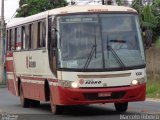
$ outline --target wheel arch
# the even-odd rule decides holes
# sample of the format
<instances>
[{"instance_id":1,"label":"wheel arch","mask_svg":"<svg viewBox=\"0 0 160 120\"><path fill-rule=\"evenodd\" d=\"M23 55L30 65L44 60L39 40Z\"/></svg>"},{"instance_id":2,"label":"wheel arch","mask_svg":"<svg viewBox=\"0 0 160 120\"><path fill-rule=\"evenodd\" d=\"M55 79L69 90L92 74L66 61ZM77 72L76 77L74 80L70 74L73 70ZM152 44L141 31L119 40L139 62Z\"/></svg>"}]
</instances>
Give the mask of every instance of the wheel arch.
<instances>
[{"instance_id":1,"label":"wheel arch","mask_svg":"<svg viewBox=\"0 0 160 120\"><path fill-rule=\"evenodd\" d=\"M18 77L18 96L20 96L20 87L21 81L20 77Z\"/></svg>"},{"instance_id":2,"label":"wheel arch","mask_svg":"<svg viewBox=\"0 0 160 120\"><path fill-rule=\"evenodd\" d=\"M44 85L45 98L46 101L49 101L50 99L50 90L49 81L47 80L45 80Z\"/></svg>"}]
</instances>

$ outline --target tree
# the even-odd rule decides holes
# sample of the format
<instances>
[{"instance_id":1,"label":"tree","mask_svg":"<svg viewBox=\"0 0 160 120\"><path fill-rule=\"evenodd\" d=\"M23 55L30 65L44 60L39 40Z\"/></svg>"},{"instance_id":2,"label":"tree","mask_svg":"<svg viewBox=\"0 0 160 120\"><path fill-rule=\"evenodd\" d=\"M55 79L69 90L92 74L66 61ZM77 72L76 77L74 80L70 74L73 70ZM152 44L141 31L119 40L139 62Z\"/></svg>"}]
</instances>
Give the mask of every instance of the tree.
<instances>
[{"instance_id":1,"label":"tree","mask_svg":"<svg viewBox=\"0 0 160 120\"><path fill-rule=\"evenodd\" d=\"M142 11L142 5L143 7L142 2L141 0L134 0L132 3L131 7L132 7L138 11L139 15L140 15Z\"/></svg>"},{"instance_id":2,"label":"tree","mask_svg":"<svg viewBox=\"0 0 160 120\"><path fill-rule=\"evenodd\" d=\"M122 2L122 0L116 0L116 2L119 6L123 5Z\"/></svg>"},{"instance_id":3,"label":"tree","mask_svg":"<svg viewBox=\"0 0 160 120\"><path fill-rule=\"evenodd\" d=\"M134 3L133 1L132 7L138 11L140 19L141 26L144 27L148 27L153 31L155 36L157 36L159 34L160 28L160 0L154 0L152 1L154 2L143 5L141 0L134 0Z\"/></svg>"},{"instance_id":4,"label":"tree","mask_svg":"<svg viewBox=\"0 0 160 120\"><path fill-rule=\"evenodd\" d=\"M142 10L143 12L143 8L142 5L143 7L142 2L141 0L134 0L132 3L131 7L135 9L135 11L136 9L139 15L140 24L142 25L143 21L142 15L143 16Z\"/></svg>"},{"instance_id":5,"label":"tree","mask_svg":"<svg viewBox=\"0 0 160 120\"><path fill-rule=\"evenodd\" d=\"M152 29L156 27L157 21L156 23L156 19L152 11L151 6L147 5L145 6L144 7L142 12L144 13L142 14L143 20L142 25L148 27Z\"/></svg>"},{"instance_id":6,"label":"tree","mask_svg":"<svg viewBox=\"0 0 160 120\"><path fill-rule=\"evenodd\" d=\"M46 11L47 10L56 8L66 6L67 4L68 3L64 0L20 0L19 5L20 6L18 10L17 11L18 15L17 13L16 17L24 17L39 13L40 12Z\"/></svg>"},{"instance_id":7,"label":"tree","mask_svg":"<svg viewBox=\"0 0 160 120\"><path fill-rule=\"evenodd\" d=\"M160 35L160 0L154 0L152 6L152 10L155 17L156 25L157 26L153 29L157 35Z\"/></svg>"},{"instance_id":8,"label":"tree","mask_svg":"<svg viewBox=\"0 0 160 120\"><path fill-rule=\"evenodd\" d=\"M135 0L132 5L132 7L138 11L140 19L140 22L143 27L147 27L154 28L156 24L155 19L156 19L154 15L152 10L152 6L150 4L146 5L143 5L141 0Z\"/></svg>"},{"instance_id":9,"label":"tree","mask_svg":"<svg viewBox=\"0 0 160 120\"><path fill-rule=\"evenodd\" d=\"M127 0L116 0L117 5L122 6L129 6L129 1Z\"/></svg>"}]
</instances>

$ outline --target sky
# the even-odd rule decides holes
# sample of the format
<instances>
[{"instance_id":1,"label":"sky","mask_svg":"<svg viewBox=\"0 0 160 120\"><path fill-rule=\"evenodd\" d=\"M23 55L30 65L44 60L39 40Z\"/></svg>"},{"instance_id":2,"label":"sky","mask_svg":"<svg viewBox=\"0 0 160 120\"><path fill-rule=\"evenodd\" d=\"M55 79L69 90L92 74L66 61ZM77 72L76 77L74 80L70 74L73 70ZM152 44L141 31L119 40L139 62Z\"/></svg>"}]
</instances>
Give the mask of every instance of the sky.
<instances>
[{"instance_id":1,"label":"sky","mask_svg":"<svg viewBox=\"0 0 160 120\"><path fill-rule=\"evenodd\" d=\"M5 21L9 21L13 15L14 15L16 11L19 7L19 0L4 0L4 15ZM1 0L0 1L0 17L1 15Z\"/></svg>"}]
</instances>

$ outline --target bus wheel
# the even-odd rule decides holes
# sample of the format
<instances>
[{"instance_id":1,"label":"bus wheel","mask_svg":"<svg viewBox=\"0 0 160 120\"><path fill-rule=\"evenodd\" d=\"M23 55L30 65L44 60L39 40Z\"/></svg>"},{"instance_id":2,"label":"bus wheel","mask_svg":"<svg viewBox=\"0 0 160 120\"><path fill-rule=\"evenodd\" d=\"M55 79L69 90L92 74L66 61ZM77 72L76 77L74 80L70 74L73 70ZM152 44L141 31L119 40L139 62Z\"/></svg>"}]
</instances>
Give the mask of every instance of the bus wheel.
<instances>
[{"instance_id":1,"label":"bus wheel","mask_svg":"<svg viewBox=\"0 0 160 120\"><path fill-rule=\"evenodd\" d=\"M30 106L30 102L29 99L25 98L24 99L23 87L22 89L22 84L20 84L20 100L22 107L27 108Z\"/></svg>"},{"instance_id":2,"label":"bus wheel","mask_svg":"<svg viewBox=\"0 0 160 120\"><path fill-rule=\"evenodd\" d=\"M56 115L57 114L61 114L62 111L61 106L57 105L54 104L52 100L52 96L50 94L50 101L51 109L52 113Z\"/></svg>"},{"instance_id":3,"label":"bus wheel","mask_svg":"<svg viewBox=\"0 0 160 120\"><path fill-rule=\"evenodd\" d=\"M126 112L128 108L128 102L124 102L126 103L114 103L116 111L119 112Z\"/></svg>"}]
</instances>

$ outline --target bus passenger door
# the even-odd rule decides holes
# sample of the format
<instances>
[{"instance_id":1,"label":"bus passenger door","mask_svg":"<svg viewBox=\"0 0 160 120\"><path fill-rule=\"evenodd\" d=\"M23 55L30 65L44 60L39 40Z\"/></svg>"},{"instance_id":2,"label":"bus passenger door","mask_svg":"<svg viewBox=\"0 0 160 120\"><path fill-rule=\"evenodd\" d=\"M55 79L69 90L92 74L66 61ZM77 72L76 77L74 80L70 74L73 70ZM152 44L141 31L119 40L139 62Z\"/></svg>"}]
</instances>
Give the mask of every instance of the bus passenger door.
<instances>
[{"instance_id":1,"label":"bus passenger door","mask_svg":"<svg viewBox=\"0 0 160 120\"><path fill-rule=\"evenodd\" d=\"M31 29L30 27L31 33L30 48L31 50L29 52L29 65L30 73L32 77L32 83L30 83L30 91L29 89L30 96L32 99L41 100L45 100L44 89L44 82L45 80L48 76L47 66L48 56L46 48L46 19L39 21L31 24Z\"/></svg>"},{"instance_id":2,"label":"bus passenger door","mask_svg":"<svg viewBox=\"0 0 160 120\"><path fill-rule=\"evenodd\" d=\"M49 23L48 27L49 25L48 30L48 43L49 57L49 62L50 68L55 77L57 76L57 64L56 60L57 54L57 38L56 33L58 33L58 31L55 25L55 21L54 16L53 16L49 18L49 22L48 25Z\"/></svg>"}]
</instances>

